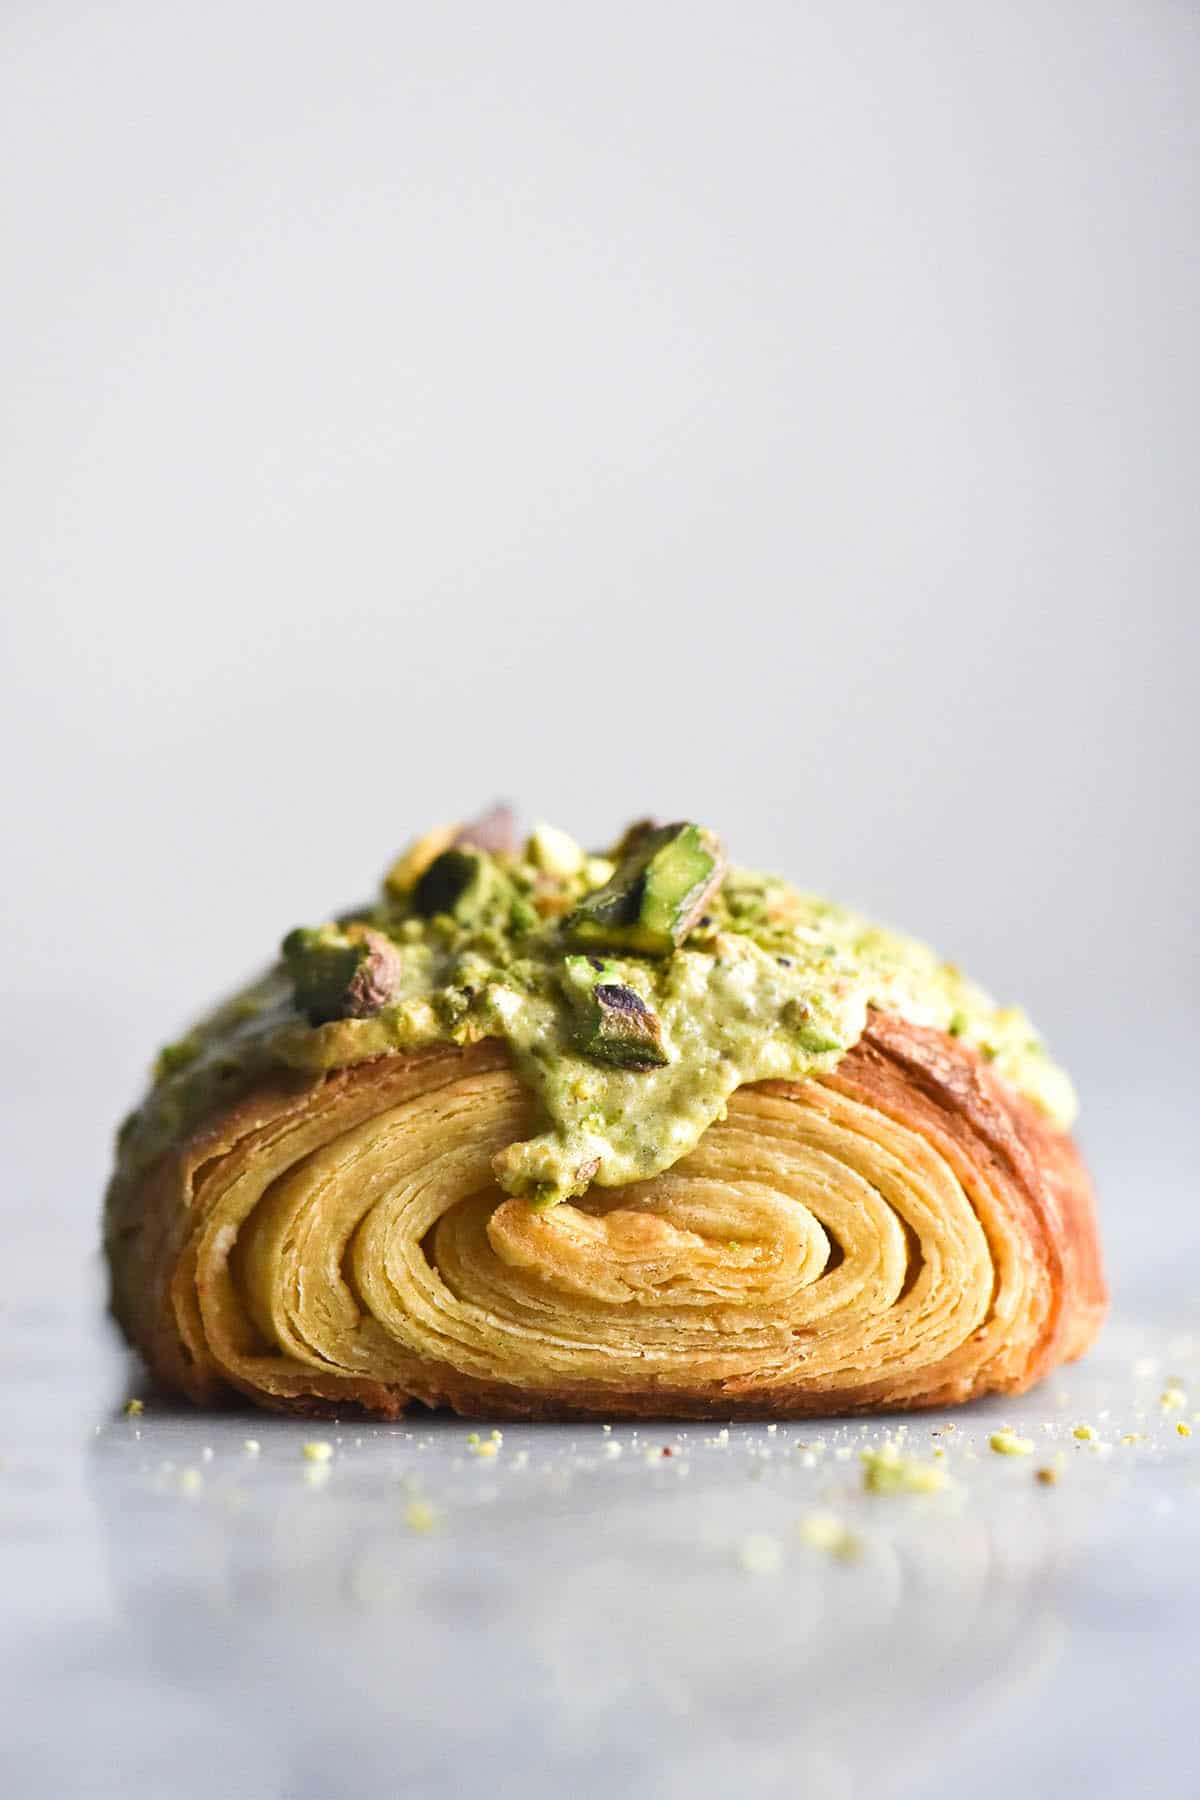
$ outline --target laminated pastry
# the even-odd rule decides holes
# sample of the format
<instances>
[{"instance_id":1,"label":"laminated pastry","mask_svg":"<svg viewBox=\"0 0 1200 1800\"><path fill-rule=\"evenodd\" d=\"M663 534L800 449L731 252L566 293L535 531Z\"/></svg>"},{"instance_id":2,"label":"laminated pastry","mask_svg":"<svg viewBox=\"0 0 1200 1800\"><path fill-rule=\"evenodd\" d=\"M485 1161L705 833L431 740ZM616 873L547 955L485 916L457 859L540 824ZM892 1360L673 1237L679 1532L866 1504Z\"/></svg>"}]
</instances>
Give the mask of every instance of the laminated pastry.
<instances>
[{"instance_id":1,"label":"laminated pastry","mask_svg":"<svg viewBox=\"0 0 1200 1800\"><path fill-rule=\"evenodd\" d=\"M160 1054L149 1095L123 1127L106 1209L114 1312L160 1381L203 1405L241 1396L283 1412L398 1415L412 1401L487 1417L791 1417L955 1403L989 1392L1018 1392L1092 1343L1107 1305L1089 1181L1069 1135L1074 1094L1020 1010L1002 1007L929 949L764 874L728 866L714 833L693 823L635 825L603 856L542 825L519 847L502 811L422 837L388 871L379 900L328 924L289 933L277 964Z\"/></svg>"}]
</instances>

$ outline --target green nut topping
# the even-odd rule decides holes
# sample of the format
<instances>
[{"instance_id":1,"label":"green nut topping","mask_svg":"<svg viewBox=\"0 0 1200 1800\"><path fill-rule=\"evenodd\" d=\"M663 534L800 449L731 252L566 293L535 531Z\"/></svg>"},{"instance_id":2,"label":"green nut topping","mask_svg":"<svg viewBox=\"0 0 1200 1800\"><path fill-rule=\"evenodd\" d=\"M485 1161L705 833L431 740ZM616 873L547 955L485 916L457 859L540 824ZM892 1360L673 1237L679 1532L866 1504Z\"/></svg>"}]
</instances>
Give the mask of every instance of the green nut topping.
<instances>
[{"instance_id":1,"label":"green nut topping","mask_svg":"<svg viewBox=\"0 0 1200 1800\"><path fill-rule=\"evenodd\" d=\"M793 1000L784 1005L781 1022L791 1031L800 1047L811 1055L818 1056L834 1052L842 1053L846 1046L814 1019L812 1007L807 1001Z\"/></svg>"},{"instance_id":2,"label":"green nut topping","mask_svg":"<svg viewBox=\"0 0 1200 1800\"><path fill-rule=\"evenodd\" d=\"M576 1015L575 1045L588 1057L626 1069L643 1071L666 1065L670 1059L664 1045L661 1021L638 993L619 979L619 971L596 956L567 956L561 983Z\"/></svg>"},{"instance_id":3,"label":"green nut topping","mask_svg":"<svg viewBox=\"0 0 1200 1800\"><path fill-rule=\"evenodd\" d=\"M604 887L588 895L563 923L566 935L575 943L664 957L680 946L718 891L725 874L725 861L719 842L712 833L693 823L679 823L658 828L640 828L626 834L616 871Z\"/></svg>"},{"instance_id":4,"label":"green nut topping","mask_svg":"<svg viewBox=\"0 0 1200 1800\"><path fill-rule=\"evenodd\" d=\"M922 946L760 871L726 867L719 841L697 823L636 821L602 857L548 824L520 841L507 808L495 808L467 823L449 823L424 833L391 864L378 897L320 927L289 933L279 962L160 1055L152 1093L120 1139L124 1162L144 1166L212 1108L283 1066L316 1074L385 1056L496 1042L533 1099L530 1137L497 1149L491 1171L503 1191L548 1206L584 1192L648 1179L689 1153L743 1084L824 1075L860 1040L873 1008L949 1034L992 1065L988 1076L1018 1087L1057 1125L1068 1125L1075 1109L1071 1088L1018 1008L1000 1008L958 969Z\"/></svg>"},{"instance_id":5,"label":"green nut topping","mask_svg":"<svg viewBox=\"0 0 1200 1800\"><path fill-rule=\"evenodd\" d=\"M296 1007L315 1025L339 1019L367 1018L389 1006L400 984L401 954L385 935L364 926L352 925L343 930L331 925L316 929L296 928L283 939L282 954L292 980Z\"/></svg>"},{"instance_id":6,"label":"green nut topping","mask_svg":"<svg viewBox=\"0 0 1200 1800\"><path fill-rule=\"evenodd\" d=\"M190 1035L178 1041L164 1046L159 1052L154 1065L154 1077L156 1081L162 1081L192 1065L202 1052L202 1045L196 1036Z\"/></svg>"},{"instance_id":7,"label":"green nut topping","mask_svg":"<svg viewBox=\"0 0 1200 1800\"><path fill-rule=\"evenodd\" d=\"M493 866L489 855L470 848L451 848L436 857L418 881L413 893L413 905L418 914L428 918L443 913L463 920L472 910L479 910L484 896L491 885Z\"/></svg>"}]
</instances>

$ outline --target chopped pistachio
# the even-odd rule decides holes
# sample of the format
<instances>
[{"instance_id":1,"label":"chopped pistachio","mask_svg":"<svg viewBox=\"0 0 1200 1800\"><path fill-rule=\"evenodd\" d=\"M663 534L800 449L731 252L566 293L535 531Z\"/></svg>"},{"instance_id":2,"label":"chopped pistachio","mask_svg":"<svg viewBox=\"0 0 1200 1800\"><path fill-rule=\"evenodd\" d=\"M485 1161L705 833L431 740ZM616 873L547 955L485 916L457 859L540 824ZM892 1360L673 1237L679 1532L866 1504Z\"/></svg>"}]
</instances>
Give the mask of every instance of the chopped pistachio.
<instances>
[{"instance_id":1,"label":"chopped pistachio","mask_svg":"<svg viewBox=\"0 0 1200 1800\"><path fill-rule=\"evenodd\" d=\"M538 822L529 838L528 859L545 874L566 879L581 874L585 867L586 858L581 846L565 832L543 822Z\"/></svg>"},{"instance_id":2,"label":"chopped pistachio","mask_svg":"<svg viewBox=\"0 0 1200 1800\"><path fill-rule=\"evenodd\" d=\"M663 1043L661 1021L636 991L616 979L617 971L599 958L575 955L564 959L561 983L576 1013L576 1045L588 1057L629 1069L640 1070L665 1065L670 1059Z\"/></svg>"},{"instance_id":3,"label":"chopped pistachio","mask_svg":"<svg viewBox=\"0 0 1200 1800\"><path fill-rule=\"evenodd\" d=\"M384 880L385 891L393 901L404 901L431 863L455 842L458 827L453 825L437 827L411 844L389 869Z\"/></svg>"},{"instance_id":4,"label":"chopped pistachio","mask_svg":"<svg viewBox=\"0 0 1200 1800\"><path fill-rule=\"evenodd\" d=\"M308 1441L302 1447L302 1454L305 1460L314 1463L326 1463L333 1457L334 1451L333 1445L327 1441Z\"/></svg>"},{"instance_id":5,"label":"chopped pistachio","mask_svg":"<svg viewBox=\"0 0 1200 1800\"><path fill-rule=\"evenodd\" d=\"M141 1416L144 1412L144 1402L139 1398L134 1397L127 1400L123 1409L126 1416L133 1417Z\"/></svg>"},{"instance_id":6,"label":"chopped pistachio","mask_svg":"<svg viewBox=\"0 0 1200 1800\"><path fill-rule=\"evenodd\" d=\"M684 940L725 878L725 859L716 836L696 824L680 823L637 834L619 859L615 873L606 886L586 896L563 923L567 936L577 943L656 956L667 955Z\"/></svg>"},{"instance_id":7,"label":"chopped pistachio","mask_svg":"<svg viewBox=\"0 0 1200 1800\"><path fill-rule=\"evenodd\" d=\"M612 880L616 870L616 864L609 858L604 856L590 855L586 858L583 874L586 891L591 891L603 887Z\"/></svg>"},{"instance_id":8,"label":"chopped pistachio","mask_svg":"<svg viewBox=\"0 0 1200 1800\"><path fill-rule=\"evenodd\" d=\"M845 1051L845 1046L841 1041L813 1020L810 1006L806 1001L792 1000L783 1007L782 1022L792 1032L802 1049L814 1055Z\"/></svg>"},{"instance_id":9,"label":"chopped pistachio","mask_svg":"<svg viewBox=\"0 0 1200 1800\"><path fill-rule=\"evenodd\" d=\"M1090 1442L1098 1440L1099 1434L1090 1424L1081 1423L1074 1426L1072 1435L1078 1440Z\"/></svg>"},{"instance_id":10,"label":"chopped pistachio","mask_svg":"<svg viewBox=\"0 0 1200 1800\"><path fill-rule=\"evenodd\" d=\"M401 953L384 934L362 925L350 925L343 930L333 924L314 929L298 928L289 933L282 944L283 957L293 983L296 1005L315 1024L329 1022L337 1018L365 1018L385 1008L396 995L401 978Z\"/></svg>"},{"instance_id":11,"label":"chopped pistachio","mask_svg":"<svg viewBox=\"0 0 1200 1800\"><path fill-rule=\"evenodd\" d=\"M1160 1404L1163 1411L1179 1410L1187 1405L1187 1393L1179 1386L1174 1384L1165 1388L1160 1397Z\"/></svg>"},{"instance_id":12,"label":"chopped pistachio","mask_svg":"<svg viewBox=\"0 0 1200 1800\"><path fill-rule=\"evenodd\" d=\"M1176 1423L1175 1429L1178 1435L1185 1438L1192 1436L1192 1427L1185 1421L1181 1420Z\"/></svg>"},{"instance_id":13,"label":"chopped pistachio","mask_svg":"<svg viewBox=\"0 0 1200 1800\"><path fill-rule=\"evenodd\" d=\"M460 827L455 835L453 842L457 846L474 848L490 855L506 855L515 851L515 823L512 807L500 802L474 820Z\"/></svg>"},{"instance_id":14,"label":"chopped pistachio","mask_svg":"<svg viewBox=\"0 0 1200 1800\"><path fill-rule=\"evenodd\" d=\"M189 1035L177 1041L163 1046L159 1052L154 1065L154 1080L163 1081L193 1064L202 1052L202 1044L194 1035Z\"/></svg>"},{"instance_id":15,"label":"chopped pistachio","mask_svg":"<svg viewBox=\"0 0 1200 1800\"><path fill-rule=\"evenodd\" d=\"M417 913L427 918L442 914L450 915L461 924L482 921L490 909L494 908L502 891L509 898L509 885L493 858L484 851L464 846L448 848L429 865L413 889L412 903Z\"/></svg>"}]
</instances>

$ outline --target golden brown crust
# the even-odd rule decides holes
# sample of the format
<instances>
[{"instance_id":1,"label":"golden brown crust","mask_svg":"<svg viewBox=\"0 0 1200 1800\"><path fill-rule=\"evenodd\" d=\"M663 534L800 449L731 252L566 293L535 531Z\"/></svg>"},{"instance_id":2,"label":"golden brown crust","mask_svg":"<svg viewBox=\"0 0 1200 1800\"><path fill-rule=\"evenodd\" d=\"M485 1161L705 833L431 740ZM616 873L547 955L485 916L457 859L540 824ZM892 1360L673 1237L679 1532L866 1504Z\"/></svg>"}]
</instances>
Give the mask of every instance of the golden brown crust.
<instances>
[{"instance_id":1,"label":"golden brown crust","mask_svg":"<svg viewBox=\"0 0 1200 1800\"><path fill-rule=\"evenodd\" d=\"M356 1410L394 1418L413 1400L490 1418L791 1417L955 1403L986 1392L1019 1392L1091 1344L1107 1306L1090 1187L1075 1148L956 1039L873 1013L865 1036L828 1077L739 1089L729 1114L676 1169L628 1190L593 1190L581 1203L538 1215L489 1186L489 1154L532 1127L532 1106L496 1043L387 1056L320 1078L278 1077L221 1108L145 1173L113 1178L106 1234L116 1316L164 1386L209 1405L238 1394L277 1411L343 1416Z\"/></svg>"}]
</instances>

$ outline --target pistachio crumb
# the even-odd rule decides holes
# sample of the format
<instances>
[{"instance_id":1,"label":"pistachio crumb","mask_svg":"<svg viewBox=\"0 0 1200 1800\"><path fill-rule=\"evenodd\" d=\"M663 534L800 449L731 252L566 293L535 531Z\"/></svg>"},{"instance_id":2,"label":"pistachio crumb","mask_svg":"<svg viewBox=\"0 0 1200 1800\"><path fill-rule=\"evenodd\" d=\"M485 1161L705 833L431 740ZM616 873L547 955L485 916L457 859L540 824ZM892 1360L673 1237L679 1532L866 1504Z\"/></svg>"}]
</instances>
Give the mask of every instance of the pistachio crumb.
<instances>
[{"instance_id":1,"label":"pistachio crumb","mask_svg":"<svg viewBox=\"0 0 1200 1800\"><path fill-rule=\"evenodd\" d=\"M415 1499L405 1509L405 1522L409 1529L419 1534L427 1534L435 1530L440 1523L440 1515L435 1507L427 1500Z\"/></svg>"},{"instance_id":2,"label":"pistachio crumb","mask_svg":"<svg viewBox=\"0 0 1200 1800\"><path fill-rule=\"evenodd\" d=\"M844 1561L852 1561L861 1556L863 1548L862 1540L855 1534L835 1515L828 1513L813 1513L801 1519L798 1528L801 1538L811 1547Z\"/></svg>"},{"instance_id":3,"label":"pistachio crumb","mask_svg":"<svg viewBox=\"0 0 1200 1800\"><path fill-rule=\"evenodd\" d=\"M1186 1422L1181 1420L1176 1423L1176 1431L1179 1436L1185 1438L1192 1436L1192 1427Z\"/></svg>"},{"instance_id":4,"label":"pistachio crumb","mask_svg":"<svg viewBox=\"0 0 1200 1800\"><path fill-rule=\"evenodd\" d=\"M1186 1405L1187 1399L1185 1391L1177 1385L1170 1385L1160 1395L1160 1404L1163 1411L1181 1410Z\"/></svg>"},{"instance_id":5,"label":"pistachio crumb","mask_svg":"<svg viewBox=\"0 0 1200 1800\"><path fill-rule=\"evenodd\" d=\"M333 1445L327 1441L314 1440L306 1442L301 1449L304 1459L312 1463L322 1464L328 1462L334 1454Z\"/></svg>"},{"instance_id":6,"label":"pistachio crumb","mask_svg":"<svg viewBox=\"0 0 1200 1800\"><path fill-rule=\"evenodd\" d=\"M1031 1454L1034 1448L1033 1440L1018 1436L1008 1427L990 1434L989 1445L994 1453L1009 1456L1023 1456Z\"/></svg>"},{"instance_id":7,"label":"pistachio crumb","mask_svg":"<svg viewBox=\"0 0 1200 1800\"><path fill-rule=\"evenodd\" d=\"M1072 1435L1075 1439L1086 1442L1098 1440L1099 1435L1095 1428L1085 1423L1079 1423L1073 1429Z\"/></svg>"},{"instance_id":8,"label":"pistachio crumb","mask_svg":"<svg viewBox=\"0 0 1200 1800\"><path fill-rule=\"evenodd\" d=\"M902 1455L897 1444L890 1439L877 1448L864 1448L860 1454L864 1466L863 1486L874 1494L927 1493L944 1488L947 1480L945 1468L935 1464L924 1464L913 1458Z\"/></svg>"},{"instance_id":9,"label":"pistachio crumb","mask_svg":"<svg viewBox=\"0 0 1200 1800\"><path fill-rule=\"evenodd\" d=\"M140 1417L144 1412L144 1402L139 1398L133 1397L126 1401L123 1411L127 1417Z\"/></svg>"}]
</instances>

